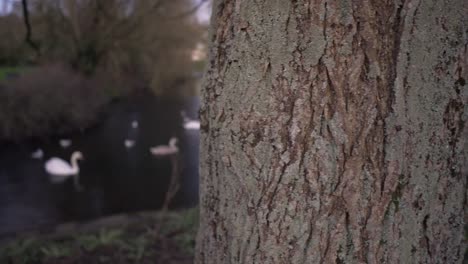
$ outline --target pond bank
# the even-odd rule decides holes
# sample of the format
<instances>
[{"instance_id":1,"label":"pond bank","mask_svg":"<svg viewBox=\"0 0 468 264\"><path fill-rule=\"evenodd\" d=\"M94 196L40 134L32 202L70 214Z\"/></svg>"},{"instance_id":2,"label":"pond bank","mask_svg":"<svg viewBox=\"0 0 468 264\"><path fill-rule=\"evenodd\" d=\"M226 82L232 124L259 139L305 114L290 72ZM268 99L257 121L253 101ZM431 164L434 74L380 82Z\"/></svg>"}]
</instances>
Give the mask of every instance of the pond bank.
<instances>
[{"instance_id":1,"label":"pond bank","mask_svg":"<svg viewBox=\"0 0 468 264\"><path fill-rule=\"evenodd\" d=\"M14 237L4 237L0 242L0 263L44 263L48 264L57 263L61 264L78 263L85 263L89 264L102 263L192 263L196 231L198 227L198 208L185 210L164 212L143 212L131 214L122 214L98 219L94 221L85 223L73 222L18 234Z\"/></svg>"}]
</instances>

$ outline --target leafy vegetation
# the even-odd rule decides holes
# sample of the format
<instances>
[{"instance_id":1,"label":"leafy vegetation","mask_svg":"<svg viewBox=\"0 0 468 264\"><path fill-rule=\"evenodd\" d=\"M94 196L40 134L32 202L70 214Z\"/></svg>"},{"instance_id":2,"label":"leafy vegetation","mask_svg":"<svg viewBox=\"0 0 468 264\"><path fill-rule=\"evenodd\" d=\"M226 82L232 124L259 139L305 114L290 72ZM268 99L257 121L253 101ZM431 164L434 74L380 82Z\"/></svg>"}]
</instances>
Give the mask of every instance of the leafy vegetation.
<instances>
[{"instance_id":1,"label":"leafy vegetation","mask_svg":"<svg viewBox=\"0 0 468 264\"><path fill-rule=\"evenodd\" d=\"M73 130L85 128L97 120L99 112L109 99L103 91L95 88L96 84L69 70L64 67L56 65L52 66L31 68L6 84L4 89L0 89L0 140L18 140L29 137L46 136L52 134L64 133Z\"/></svg>"},{"instance_id":2,"label":"leafy vegetation","mask_svg":"<svg viewBox=\"0 0 468 264\"><path fill-rule=\"evenodd\" d=\"M56 243L58 244L53 244L42 247L40 249L44 256L44 257L49 258L58 258L68 256L72 253L72 248L68 245L60 244Z\"/></svg>"},{"instance_id":3,"label":"leafy vegetation","mask_svg":"<svg viewBox=\"0 0 468 264\"><path fill-rule=\"evenodd\" d=\"M25 67L8 67L4 66L6 67L0 67L0 82L3 81L5 81L9 76L14 75L18 75L26 69Z\"/></svg>"},{"instance_id":4,"label":"leafy vegetation","mask_svg":"<svg viewBox=\"0 0 468 264\"><path fill-rule=\"evenodd\" d=\"M192 209L184 212L184 217L180 217L177 213L167 213L165 221L162 221L163 225L161 228L161 231L164 236L174 235L174 239L181 248L186 252L190 254L194 254L195 240L196 234L198 229L199 211L196 209ZM180 233L174 234L171 233L177 231Z\"/></svg>"},{"instance_id":5,"label":"leafy vegetation","mask_svg":"<svg viewBox=\"0 0 468 264\"><path fill-rule=\"evenodd\" d=\"M13 259L18 263L35 263L39 259L40 259L43 254L41 251L40 242L34 238L28 238L14 241L4 247L0 247L0 263L8 263L8 260Z\"/></svg>"},{"instance_id":6,"label":"leafy vegetation","mask_svg":"<svg viewBox=\"0 0 468 264\"><path fill-rule=\"evenodd\" d=\"M193 95L197 93L197 83L192 73L203 68L203 61L192 63L192 53L196 48L200 54L204 52L201 43L207 38L205 25L199 24L194 16L196 4L190 0L110 0L106 1L84 0L44 1L40 0L27 0L30 31L26 30L21 1L16 1L11 12L6 15L0 15L0 86L6 89L0 89L0 140L22 140L29 137L44 137L84 129L97 120L102 107L113 98L125 96L143 89L149 89L158 95L179 96ZM34 43L34 49L24 37L29 36ZM7 77L21 73L17 79ZM29 71L17 65L28 65Z\"/></svg>"},{"instance_id":7,"label":"leafy vegetation","mask_svg":"<svg viewBox=\"0 0 468 264\"><path fill-rule=\"evenodd\" d=\"M101 246L116 244L120 242L123 234L123 230L117 229L111 229L109 230L105 229L101 229L97 234L89 234L76 237L77 242L87 250L91 251Z\"/></svg>"},{"instance_id":8,"label":"leafy vegetation","mask_svg":"<svg viewBox=\"0 0 468 264\"><path fill-rule=\"evenodd\" d=\"M93 231L84 233L78 232L72 235L50 238L38 236L19 239L0 247L0 263L21 263L25 264L40 263L81 263L85 262L89 264L96 263L153 263L157 258L172 263L191 263L194 250L196 232L198 225L198 209L194 208L185 211L156 214L151 217L143 218L122 227L109 226L100 228Z\"/></svg>"},{"instance_id":9,"label":"leafy vegetation","mask_svg":"<svg viewBox=\"0 0 468 264\"><path fill-rule=\"evenodd\" d=\"M89 77L99 75L110 87L125 86L133 86L132 89L141 86L151 87L156 93L181 93L180 89L189 89L194 87L176 87L180 81L190 78L193 67L191 60L191 51L205 38L206 26L198 24L193 12L195 3L190 0L109 0L105 1L85 0L44 1L40 0L27 0L29 17L33 41L37 47L33 48L25 41L26 31L23 19L23 10L19 0L13 8L12 12L6 16L0 16L0 65L11 65L26 64L41 65L53 63L60 63L72 68L77 72Z\"/></svg>"}]
</instances>

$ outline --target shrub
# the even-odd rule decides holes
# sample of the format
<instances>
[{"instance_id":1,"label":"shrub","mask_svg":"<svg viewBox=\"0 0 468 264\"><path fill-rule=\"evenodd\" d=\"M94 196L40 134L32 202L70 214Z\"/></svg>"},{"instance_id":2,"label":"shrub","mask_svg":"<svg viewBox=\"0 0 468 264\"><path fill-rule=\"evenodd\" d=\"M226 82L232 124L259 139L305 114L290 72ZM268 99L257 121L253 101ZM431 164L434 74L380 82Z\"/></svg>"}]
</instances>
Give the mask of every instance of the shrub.
<instances>
[{"instance_id":1,"label":"shrub","mask_svg":"<svg viewBox=\"0 0 468 264\"><path fill-rule=\"evenodd\" d=\"M0 85L0 140L18 140L30 137L44 136L63 133L78 129L85 129L97 119L102 106L108 101L101 88L95 86L93 82L63 67L55 65L56 66L45 66L31 69L14 79Z\"/></svg>"}]
</instances>

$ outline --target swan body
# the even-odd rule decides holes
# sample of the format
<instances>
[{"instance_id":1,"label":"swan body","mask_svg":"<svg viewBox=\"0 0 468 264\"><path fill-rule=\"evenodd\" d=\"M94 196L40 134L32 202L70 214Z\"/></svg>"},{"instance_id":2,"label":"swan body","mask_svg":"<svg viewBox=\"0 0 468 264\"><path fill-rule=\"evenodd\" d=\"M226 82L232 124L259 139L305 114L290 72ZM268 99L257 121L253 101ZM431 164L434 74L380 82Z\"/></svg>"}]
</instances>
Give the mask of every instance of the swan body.
<instances>
[{"instance_id":1,"label":"swan body","mask_svg":"<svg viewBox=\"0 0 468 264\"><path fill-rule=\"evenodd\" d=\"M43 150L39 148L37 150L32 153L31 154L31 158L36 159L42 159L44 154Z\"/></svg>"},{"instance_id":2,"label":"swan body","mask_svg":"<svg viewBox=\"0 0 468 264\"><path fill-rule=\"evenodd\" d=\"M157 156L164 156L176 154L178 151L178 147L176 146L177 142L177 138L173 137L172 137L169 142L169 145L162 145L150 148L150 152L154 155Z\"/></svg>"},{"instance_id":3,"label":"swan body","mask_svg":"<svg viewBox=\"0 0 468 264\"><path fill-rule=\"evenodd\" d=\"M126 139L124 142L124 146L127 148L131 148L135 145L135 141L134 140Z\"/></svg>"},{"instance_id":4,"label":"swan body","mask_svg":"<svg viewBox=\"0 0 468 264\"><path fill-rule=\"evenodd\" d=\"M134 120L136 121L132 121L131 126L131 127L135 129L138 128L139 124L138 121Z\"/></svg>"},{"instance_id":5,"label":"swan body","mask_svg":"<svg viewBox=\"0 0 468 264\"><path fill-rule=\"evenodd\" d=\"M70 145L71 147L72 141L69 139L60 139L59 141L59 145L63 148L68 148Z\"/></svg>"},{"instance_id":6,"label":"swan body","mask_svg":"<svg viewBox=\"0 0 468 264\"><path fill-rule=\"evenodd\" d=\"M199 130L200 128L200 121L196 120L190 120L187 116L185 112L186 111L181 111L181 115L183 119L184 123L183 125L186 130Z\"/></svg>"},{"instance_id":7,"label":"swan body","mask_svg":"<svg viewBox=\"0 0 468 264\"><path fill-rule=\"evenodd\" d=\"M191 120L184 123L184 128L188 130L199 130L200 128L200 122L195 120Z\"/></svg>"},{"instance_id":8,"label":"swan body","mask_svg":"<svg viewBox=\"0 0 468 264\"><path fill-rule=\"evenodd\" d=\"M72 152L70 163L67 162L59 158L55 157L48 160L45 164L45 168L46 172L50 175L50 181L53 183L61 183L70 177L74 176L75 181L75 185L77 189L81 189L78 183L79 172L80 170L78 164L78 160L83 159L82 153L78 151Z\"/></svg>"}]
</instances>

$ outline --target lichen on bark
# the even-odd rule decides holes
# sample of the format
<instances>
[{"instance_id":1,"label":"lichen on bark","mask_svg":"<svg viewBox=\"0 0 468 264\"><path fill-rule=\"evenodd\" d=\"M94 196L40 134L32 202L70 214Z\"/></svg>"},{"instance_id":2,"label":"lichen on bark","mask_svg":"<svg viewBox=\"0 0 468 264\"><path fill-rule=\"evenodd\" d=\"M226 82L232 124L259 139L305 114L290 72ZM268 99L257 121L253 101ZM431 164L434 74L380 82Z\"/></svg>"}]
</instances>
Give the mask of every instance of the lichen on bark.
<instances>
[{"instance_id":1,"label":"lichen on bark","mask_svg":"<svg viewBox=\"0 0 468 264\"><path fill-rule=\"evenodd\" d=\"M248 1L216 1L214 7L209 64L203 90L201 153L201 223L197 245L197 263L462 263L465 244L463 234L467 192L466 162L467 152L464 140L467 134L467 46L468 8L461 0L433 1Z\"/></svg>"}]
</instances>

